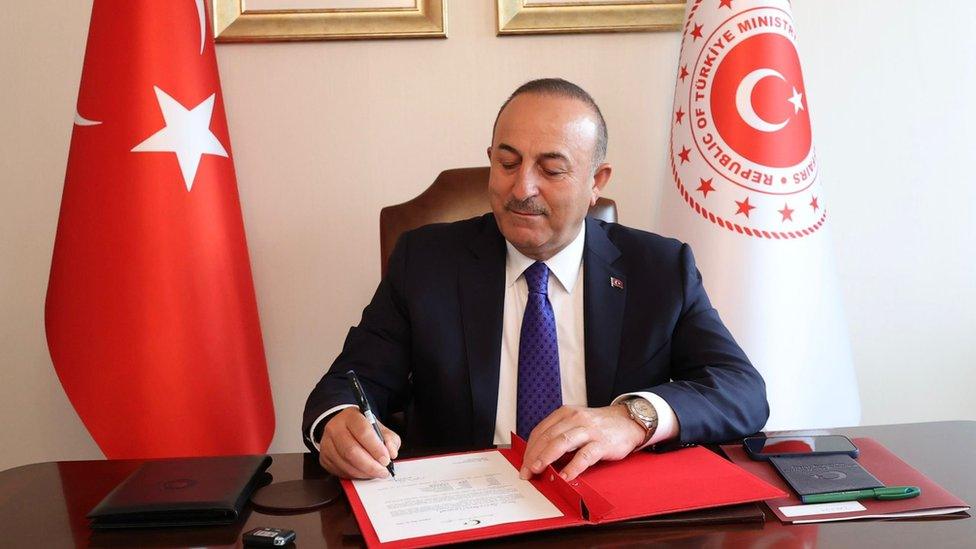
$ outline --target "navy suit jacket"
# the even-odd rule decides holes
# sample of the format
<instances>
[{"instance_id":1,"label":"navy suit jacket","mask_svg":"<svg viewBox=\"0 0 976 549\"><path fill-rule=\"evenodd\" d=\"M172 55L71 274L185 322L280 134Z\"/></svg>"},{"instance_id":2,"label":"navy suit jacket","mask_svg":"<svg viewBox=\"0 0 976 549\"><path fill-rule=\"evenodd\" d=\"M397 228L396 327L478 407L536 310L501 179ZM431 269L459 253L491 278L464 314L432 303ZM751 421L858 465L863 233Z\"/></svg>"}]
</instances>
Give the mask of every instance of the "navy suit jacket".
<instances>
[{"instance_id":1,"label":"navy suit jacket","mask_svg":"<svg viewBox=\"0 0 976 549\"><path fill-rule=\"evenodd\" d=\"M306 437L314 420L333 406L355 402L344 372L355 369L381 422L397 411L407 410L404 443L424 448L492 446L497 403L502 328L506 246L492 213L481 217L449 224L429 225L403 234L389 259L388 270L357 327L351 328L340 355L309 396L304 413L303 440L314 450ZM585 371L588 406L605 406L622 393L652 390L671 405L680 423L680 438L671 445L724 441L760 431L769 415L764 382L721 321L706 294L689 245L653 234L588 218L583 258ZM623 289L610 284L611 276L623 281Z\"/></svg>"}]
</instances>

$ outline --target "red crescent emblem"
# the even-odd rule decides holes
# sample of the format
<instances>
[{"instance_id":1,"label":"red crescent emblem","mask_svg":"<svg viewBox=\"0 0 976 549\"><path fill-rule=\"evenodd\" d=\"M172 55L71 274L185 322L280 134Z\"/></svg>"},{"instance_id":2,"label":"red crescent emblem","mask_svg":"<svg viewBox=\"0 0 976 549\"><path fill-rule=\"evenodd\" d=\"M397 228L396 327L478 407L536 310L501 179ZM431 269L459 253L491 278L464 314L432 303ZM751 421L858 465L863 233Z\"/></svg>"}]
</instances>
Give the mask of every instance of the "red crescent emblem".
<instances>
[{"instance_id":1,"label":"red crescent emblem","mask_svg":"<svg viewBox=\"0 0 976 549\"><path fill-rule=\"evenodd\" d=\"M811 133L809 116L805 103L805 90L797 52L791 41L781 35L768 33L750 37L733 47L716 70L711 97L712 114L717 131L732 149L752 161L766 166L784 168L800 164L809 152L811 145Z\"/></svg>"},{"instance_id":2,"label":"red crescent emblem","mask_svg":"<svg viewBox=\"0 0 976 549\"><path fill-rule=\"evenodd\" d=\"M775 239L803 238L817 231L826 220L815 147L813 145L806 89L795 44L796 33L787 1L756 0L730 7L696 1L689 6L680 60L671 136L671 166L676 186L685 203L703 220L748 237ZM702 29L700 38L687 32L693 27Z\"/></svg>"}]
</instances>

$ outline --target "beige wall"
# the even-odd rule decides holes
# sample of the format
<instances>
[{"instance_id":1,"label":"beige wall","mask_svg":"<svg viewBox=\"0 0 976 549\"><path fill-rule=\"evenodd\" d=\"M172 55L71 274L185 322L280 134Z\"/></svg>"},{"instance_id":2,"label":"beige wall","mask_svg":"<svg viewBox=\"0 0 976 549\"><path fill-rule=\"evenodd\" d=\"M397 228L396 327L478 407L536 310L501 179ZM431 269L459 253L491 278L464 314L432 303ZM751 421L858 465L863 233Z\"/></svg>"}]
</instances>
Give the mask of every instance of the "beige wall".
<instances>
[{"instance_id":1,"label":"beige wall","mask_svg":"<svg viewBox=\"0 0 976 549\"><path fill-rule=\"evenodd\" d=\"M619 201L621 221L640 228L654 229L656 196L666 191L665 149L678 42L676 33L517 37L495 38L492 1L448 0L449 40L322 42L218 46L218 54L278 419L272 451L300 450L298 427L305 395L337 352L349 325L355 322L379 279L377 210L416 195L445 167L484 165L494 111L514 87L533 76L558 75L580 83L600 101L610 128L610 159L617 169L608 194ZM818 149L830 195L837 251L867 423L976 418L973 335L976 313L973 207L976 200L968 159L975 141L976 41L967 28L976 17L972 4L955 3L952 18L921 0L900 2L824 0L794 1ZM36 461L100 456L66 399L51 366L43 333L43 304L91 1L36 0L12 3L2 13L13 20L0 37L0 283L0 441L0 469Z\"/></svg>"}]
</instances>

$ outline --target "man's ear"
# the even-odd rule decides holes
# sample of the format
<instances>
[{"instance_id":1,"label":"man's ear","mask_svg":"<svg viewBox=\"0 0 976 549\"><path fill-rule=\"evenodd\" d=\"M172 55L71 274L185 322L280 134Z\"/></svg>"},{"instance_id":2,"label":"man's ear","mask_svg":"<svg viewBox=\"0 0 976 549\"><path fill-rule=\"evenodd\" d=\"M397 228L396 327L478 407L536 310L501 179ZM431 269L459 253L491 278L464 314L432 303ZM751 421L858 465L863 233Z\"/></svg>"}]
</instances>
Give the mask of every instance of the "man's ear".
<instances>
[{"instance_id":1,"label":"man's ear","mask_svg":"<svg viewBox=\"0 0 976 549\"><path fill-rule=\"evenodd\" d=\"M590 204L591 206L595 205L597 200L600 196L604 188L610 181L612 173L612 166L608 163L602 163L595 171L593 178L593 185L591 191L591 199Z\"/></svg>"},{"instance_id":2,"label":"man's ear","mask_svg":"<svg viewBox=\"0 0 976 549\"><path fill-rule=\"evenodd\" d=\"M492 155L492 147L489 146L486 151L489 162L489 164L491 163Z\"/></svg>"}]
</instances>

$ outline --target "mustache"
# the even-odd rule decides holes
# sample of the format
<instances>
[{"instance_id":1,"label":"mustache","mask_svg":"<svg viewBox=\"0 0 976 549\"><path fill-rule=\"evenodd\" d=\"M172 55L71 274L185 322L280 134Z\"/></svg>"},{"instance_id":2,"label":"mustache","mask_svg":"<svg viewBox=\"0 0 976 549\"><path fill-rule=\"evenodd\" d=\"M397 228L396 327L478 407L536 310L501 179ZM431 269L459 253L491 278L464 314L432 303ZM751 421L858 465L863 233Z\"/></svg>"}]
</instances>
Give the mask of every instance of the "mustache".
<instances>
[{"instance_id":1,"label":"mustache","mask_svg":"<svg viewBox=\"0 0 976 549\"><path fill-rule=\"evenodd\" d=\"M514 210L523 213L546 215L550 213L547 208L535 201L534 197L529 197L529 198L522 200L511 198L505 203L505 208L508 210Z\"/></svg>"}]
</instances>

